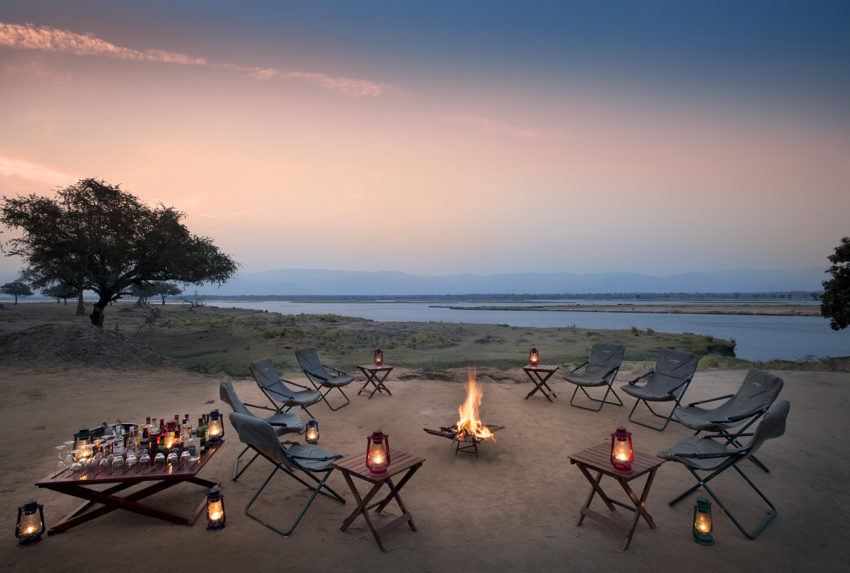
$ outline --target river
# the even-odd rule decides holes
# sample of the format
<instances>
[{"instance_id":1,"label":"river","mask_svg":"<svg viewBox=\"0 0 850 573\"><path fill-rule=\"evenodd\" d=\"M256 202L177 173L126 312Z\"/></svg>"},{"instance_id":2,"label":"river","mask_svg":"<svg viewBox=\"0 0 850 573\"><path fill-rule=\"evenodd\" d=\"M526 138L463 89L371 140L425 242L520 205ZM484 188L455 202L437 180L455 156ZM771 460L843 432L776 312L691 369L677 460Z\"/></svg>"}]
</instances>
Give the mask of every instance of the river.
<instances>
[{"instance_id":1,"label":"river","mask_svg":"<svg viewBox=\"0 0 850 573\"><path fill-rule=\"evenodd\" d=\"M288 314L335 314L388 322L429 322L503 324L514 326L543 327L576 327L590 329L629 329L633 326L642 330L649 328L657 332L678 333L685 332L736 340L736 356L749 361L792 360L806 360L850 355L850 328L838 332L831 330L827 320L820 317L695 314L669 314L598 312L492 310L457 310L434 305L481 306L481 302L440 303L426 302L350 302L238 301L217 300L206 302L211 306L245 308ZM548 301L533 301L524 305L538 305ZM599 301L568 301L592 304ZM510 302L511 307L524 304ZM618 301L605 301L607 305Z\"/></svg>"}]
</instances>

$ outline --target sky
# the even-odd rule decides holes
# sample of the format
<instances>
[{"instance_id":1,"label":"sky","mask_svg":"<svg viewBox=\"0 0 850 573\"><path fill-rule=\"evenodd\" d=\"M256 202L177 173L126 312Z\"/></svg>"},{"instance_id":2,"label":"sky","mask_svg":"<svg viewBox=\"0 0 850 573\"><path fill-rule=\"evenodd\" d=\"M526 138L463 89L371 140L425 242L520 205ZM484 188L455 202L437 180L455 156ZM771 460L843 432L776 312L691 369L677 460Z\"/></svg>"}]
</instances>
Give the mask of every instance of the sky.
<instances>
[{"instance_id":1,"label":"sky","mask_svg":"<svg viewBox=\"0 0 850 573\"><path fill-rule=\"evenodd\" d=\"M244 272L292 268L404 272L425 275L531 272L637 272L652 275L749 268L795 270L822 266L850 225L850 2L769 0L661 1L400 1L4 0L0 8L0 196L47 195L89 176L117 185L153 206L160 203L185 211L187 227L235 258ZM3 256L0 272L17 272L22 261ZM15 236L5 228L0 241Z\"/></svg>"}]
</instances>

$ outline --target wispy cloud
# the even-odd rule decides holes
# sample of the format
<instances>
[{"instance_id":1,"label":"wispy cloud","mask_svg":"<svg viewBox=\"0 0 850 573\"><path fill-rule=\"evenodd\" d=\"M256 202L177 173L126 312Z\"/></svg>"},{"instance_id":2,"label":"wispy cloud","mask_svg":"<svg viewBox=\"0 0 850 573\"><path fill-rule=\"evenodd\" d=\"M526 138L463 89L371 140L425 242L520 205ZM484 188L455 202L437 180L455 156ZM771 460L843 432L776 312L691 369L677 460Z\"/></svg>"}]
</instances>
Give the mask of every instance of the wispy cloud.
<instances>
[{"instance_id":1,"label":"wispy cloud","mask_svg":"<svg viewBox=\"0 0 850 573\"><path fill-rule=\"evenodd\" d=\"M336 77L317 72L285 71L273 68L264 68L256 66L241 66L236 64L211 62L204 58L193 57L186 54L155 49L139 50L116 45L90 34L80 34L45 26L9 24L0 22L0 45L20 49L68 53L79 56L98 56L115 58L122 60L200 66L226 69L244 73L256 79L269 79L277 77L307 81L338 93L353 97L368 96L375 97L400 90L391 85L358 78Z\"/></svg>"},{"instance_id":2,"label":"wispy cloud","mask_svg":"<svg viewBox=\"0 0 850 573\"><path fill-rule=\"evenodd\" d=\"M459 125L473 129L491 133L531 139L565 139L571 137L571 134L561 129L542 129L521 127L498 121L485 117L465 115L455 115L444 118L446 123L454 125Z\"/></svg>"},{"instance_id":3,"label":"wispy cloud","mask_svg":"<svg viewBox=\"0 0 850 573\"><path fill-rule=\"evenodd\" d=\"M68 185L79 179L77 176L56 170L51 167L25 160L7 157L0 157L0 177L14 177L51 185Z\"/></svg>"}]
</instances>

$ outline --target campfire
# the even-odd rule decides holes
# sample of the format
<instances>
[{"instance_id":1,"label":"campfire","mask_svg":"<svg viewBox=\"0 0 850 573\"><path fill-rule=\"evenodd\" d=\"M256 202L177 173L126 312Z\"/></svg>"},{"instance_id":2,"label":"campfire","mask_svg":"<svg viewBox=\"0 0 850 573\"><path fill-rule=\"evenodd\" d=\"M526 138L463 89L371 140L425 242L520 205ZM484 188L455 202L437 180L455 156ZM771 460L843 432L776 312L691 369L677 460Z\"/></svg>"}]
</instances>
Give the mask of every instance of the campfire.
<instances>
[{"instance_id":1,"label":"campfire","mask_svg":"<svg viewBox=\"0 0 850 573\"><path fill-rule=\"evenodd\" d=\"M477 458L478 450L478 442L485 440L495 440L493 433L504 428L504 426L487 426L479 418L478 409L484 393L479 389L476 379L476 368L470 368L468 378L466 400L458 407L459 419L455 425L446 427L441 426L439 430L424 428L427 433L451 439L456 443L456 452L474 454Z\"/></svg>"}]
</instances>

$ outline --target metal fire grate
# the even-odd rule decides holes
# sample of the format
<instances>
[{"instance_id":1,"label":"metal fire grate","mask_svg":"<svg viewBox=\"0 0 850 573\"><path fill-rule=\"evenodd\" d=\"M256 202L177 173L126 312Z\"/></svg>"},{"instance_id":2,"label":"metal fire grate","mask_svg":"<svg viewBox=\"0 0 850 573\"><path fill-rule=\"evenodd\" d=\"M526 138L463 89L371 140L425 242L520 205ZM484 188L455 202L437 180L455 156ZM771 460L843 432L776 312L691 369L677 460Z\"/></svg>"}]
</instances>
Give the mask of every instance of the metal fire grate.
<instances>
[{"instance_id":1,"label":"metal fire grate","mask_svg":"<svg viewBox=\"0 0 850 573\"><path fill-rule=\"evenodd\" d=\"M459 432L456 425L455 426L441 427L437 430L424 427L424 431L430 434L453 440L456 444L455 454L460 453L478 456L478 442L485 441L464 430ZM492 426L486 425L490 432L494 433L505 428L504 426Z\"/></svg>"}]
</instances>

